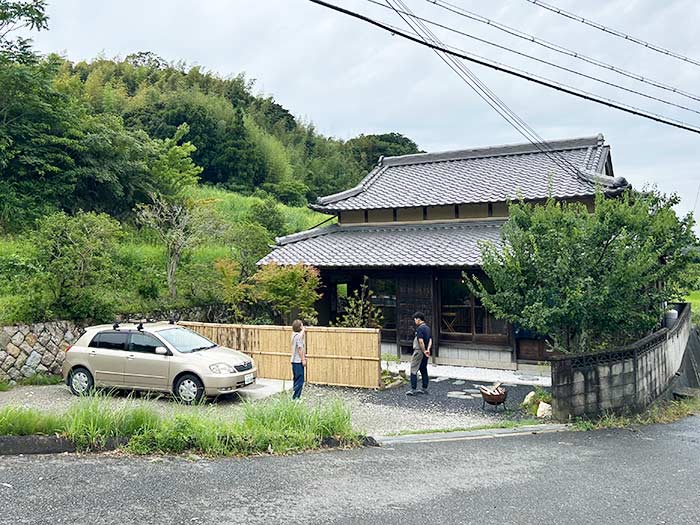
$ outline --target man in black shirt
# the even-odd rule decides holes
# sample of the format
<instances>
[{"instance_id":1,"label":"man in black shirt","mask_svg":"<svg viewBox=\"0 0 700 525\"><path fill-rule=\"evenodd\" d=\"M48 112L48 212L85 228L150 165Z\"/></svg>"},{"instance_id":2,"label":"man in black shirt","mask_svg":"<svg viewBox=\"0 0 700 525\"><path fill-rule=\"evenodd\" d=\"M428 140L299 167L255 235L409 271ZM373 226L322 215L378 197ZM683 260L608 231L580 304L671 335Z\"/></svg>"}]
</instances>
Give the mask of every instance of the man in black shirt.
<instances>
[{"instance_id":1,"label":"man in black shirt","mask_svg":"<svg viewBox=\"0 0 700 525\"><path fill-rule=\"evenodd\" d=\"M418 394L427 394L429 381L427 370L428 358L430 355L432 344L431 332L430 328L425 322L425 316L420 312L416 312L413 316L414 322L417 326L416 333L413 343L413 353L411 363L410 377L411 389L405 394L411 396ZM417 374L419 370L421 374L422 389L417 391Z\"/></svg>"}]
</instances>

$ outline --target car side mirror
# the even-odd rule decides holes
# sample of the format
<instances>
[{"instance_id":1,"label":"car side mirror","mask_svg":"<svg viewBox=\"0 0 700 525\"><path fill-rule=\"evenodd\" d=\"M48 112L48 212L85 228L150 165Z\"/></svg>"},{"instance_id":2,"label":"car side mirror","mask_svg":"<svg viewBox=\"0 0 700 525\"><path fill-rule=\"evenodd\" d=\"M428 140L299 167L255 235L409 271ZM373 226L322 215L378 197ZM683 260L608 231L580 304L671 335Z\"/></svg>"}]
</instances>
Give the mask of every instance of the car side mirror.
<instances>
[{"instance_id":1,"label":"car side mirror","mask_svg":"<svg viewBox=\"0 0 700 525\"><path fill-rule=\"evenodd\" d=\"M155 349L155 353L159 355L168 355L168 350L164 347L156 347Z\"/></svg>"}]
</instances>

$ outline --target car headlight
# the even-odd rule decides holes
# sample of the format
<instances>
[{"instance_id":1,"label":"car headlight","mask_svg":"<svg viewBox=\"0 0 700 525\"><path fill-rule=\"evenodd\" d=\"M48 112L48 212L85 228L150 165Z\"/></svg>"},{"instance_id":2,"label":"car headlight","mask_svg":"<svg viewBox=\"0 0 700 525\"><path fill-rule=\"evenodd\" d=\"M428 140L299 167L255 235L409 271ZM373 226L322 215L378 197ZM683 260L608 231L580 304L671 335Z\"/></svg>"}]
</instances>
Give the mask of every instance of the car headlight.
<instances>
[{"instance_id":1,"label":"car headlight","mask_svg":"<svg viewBox=\"0 0 700 525\"><path fill-rule=\"evenodd\" d=\"M216 363L209 366L210 370L216 374L230 374L234 372L234 368L226 363Z\"/></svg>"}]
</instances>

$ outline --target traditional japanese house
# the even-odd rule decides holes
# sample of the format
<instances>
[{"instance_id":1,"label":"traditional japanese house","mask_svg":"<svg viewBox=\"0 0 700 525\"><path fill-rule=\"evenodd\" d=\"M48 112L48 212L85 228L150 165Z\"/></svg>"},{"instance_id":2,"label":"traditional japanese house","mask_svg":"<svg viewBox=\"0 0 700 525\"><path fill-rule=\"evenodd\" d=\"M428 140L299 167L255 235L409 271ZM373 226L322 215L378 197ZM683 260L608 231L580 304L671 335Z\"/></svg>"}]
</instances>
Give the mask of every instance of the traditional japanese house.
<instances>
[{"instance_id":1,"label":"traditional japanese house","mask_svg":"<svg viewBox=\"0 0 700 525\"><path fill-rule=\"evenodd\" d=\"M432 329L435 346L434 361L438 363L516 369L519 363L547 359L545 344L529 339L518 340L509 325L493 317L464 284L463 273L480 275L480 240L499 242L500 228L508 217L508 201L516 199L541 203L550 196L562 200L583 202L592 209L597 188L609 195L617 195L628 186L624 178L614 176L610 150L602 135L593 137L549 142L546 147L523 144L381 158L377 166L355 188L319 199L311 208L337 217L337 223L277 239L273 251L258 263L306 263L320 269L324 295L318 305L320 324L327 325L338 316L344 296L360 286L366 276L383 311L384 323L382 331L383 350L405 355L410 353L414 330L412 315L416 310L425 313Z\"/></svg>"}]
</instances>

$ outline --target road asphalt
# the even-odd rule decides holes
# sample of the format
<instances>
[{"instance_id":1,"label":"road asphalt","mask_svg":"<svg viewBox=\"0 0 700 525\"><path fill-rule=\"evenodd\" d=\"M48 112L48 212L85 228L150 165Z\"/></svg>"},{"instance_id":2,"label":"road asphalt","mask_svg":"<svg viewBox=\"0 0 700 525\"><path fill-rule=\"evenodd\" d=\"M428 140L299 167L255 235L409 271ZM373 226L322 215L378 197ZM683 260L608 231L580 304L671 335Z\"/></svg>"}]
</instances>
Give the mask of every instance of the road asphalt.
<instances>
[{"instance_id":1,"label":"road asphalt","mask_svg":"<svg viewBox=\"0 0 700 525\"><path fill-rule=\"evenodd\" d=\"M435 523L650 523L697 524L700 516L700 417L691 417L678 423L625 430L587 432L561 432L480 439L404 443L374 448L318 452L282 457L268 456L244 459L138 458L119 455L77 455L0 457L0 523L346 523L416 524Z\"/></svg>"}]
</instances>

